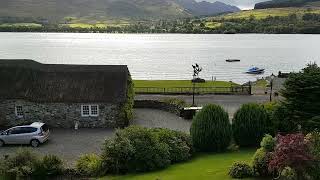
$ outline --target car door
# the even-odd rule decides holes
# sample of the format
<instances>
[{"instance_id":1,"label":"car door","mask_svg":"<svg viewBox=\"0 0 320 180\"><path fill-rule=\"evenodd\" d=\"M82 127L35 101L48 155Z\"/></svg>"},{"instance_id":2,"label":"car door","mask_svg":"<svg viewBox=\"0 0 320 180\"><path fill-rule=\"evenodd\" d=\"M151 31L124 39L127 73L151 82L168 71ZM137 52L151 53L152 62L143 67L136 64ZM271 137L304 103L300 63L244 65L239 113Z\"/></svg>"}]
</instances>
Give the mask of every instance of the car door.
<instances>
[{"instance_id":1,"label":"car door","mask_svg":"<svg viewBox=\"0 0 320 180\"><path fill-rule=\"evenodd\" d=\"M22 132L20 138L21 140L21 144L29 144L33 138L35 134L35 133L37 130L37 128L31 127L22 127Z\"/></svg>"},{"instance_id":2,"label":"car door","mask_svg":"<svg viewBox=\"0 0 320 180\"><path fill-rule=\"evenodd\" d=\"M23 138L22 140L23 134L23 129L20 127L16 127L11 129L8 131L7 139L6 137L6 143L9 144L23 144Z\"/></svg>"}]
</instances>

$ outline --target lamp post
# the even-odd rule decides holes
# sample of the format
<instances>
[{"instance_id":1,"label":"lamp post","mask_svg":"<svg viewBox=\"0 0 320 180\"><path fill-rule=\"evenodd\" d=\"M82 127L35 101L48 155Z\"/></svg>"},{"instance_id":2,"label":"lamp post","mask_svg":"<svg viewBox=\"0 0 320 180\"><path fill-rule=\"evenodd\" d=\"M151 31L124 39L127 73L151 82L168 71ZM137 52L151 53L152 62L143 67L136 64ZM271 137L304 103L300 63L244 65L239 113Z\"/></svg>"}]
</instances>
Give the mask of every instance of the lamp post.
<instances>
[{"instance_id":1,"label":"lamp post","mask_svg":"<svg viewBox=\"0 0 320 180\"><path fill-rule=\"evenodd\" d=\"M274 77L275 77L273 73L272 74L270 77L271 78L270 83L270 103L272 101L273 87L273 83Z\"/></svg>"}]
</instances>

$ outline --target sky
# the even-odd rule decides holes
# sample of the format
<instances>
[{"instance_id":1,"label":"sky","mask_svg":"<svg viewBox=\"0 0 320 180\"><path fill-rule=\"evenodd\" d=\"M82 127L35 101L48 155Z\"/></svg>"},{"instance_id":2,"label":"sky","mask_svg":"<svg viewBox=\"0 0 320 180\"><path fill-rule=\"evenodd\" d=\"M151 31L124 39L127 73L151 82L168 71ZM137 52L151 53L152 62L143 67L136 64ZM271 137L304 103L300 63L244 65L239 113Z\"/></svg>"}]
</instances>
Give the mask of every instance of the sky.
<instances>
[{"instance_id":1,"label":"sky","mask_svg":"<svg viewBox=\"0 0 320 180\"><path fill-rule=\"evenodd\" d=\"M205 1L212 2L219 1L221 2L225 2L223 3L234 5L239 7L239 8L244 10L245 9L253 9L253 8L255 4L256 3L266 1L268 0L207 0ZM204 1L202 0L196 0L199 1Z\"/></svg>"}]
</instances>

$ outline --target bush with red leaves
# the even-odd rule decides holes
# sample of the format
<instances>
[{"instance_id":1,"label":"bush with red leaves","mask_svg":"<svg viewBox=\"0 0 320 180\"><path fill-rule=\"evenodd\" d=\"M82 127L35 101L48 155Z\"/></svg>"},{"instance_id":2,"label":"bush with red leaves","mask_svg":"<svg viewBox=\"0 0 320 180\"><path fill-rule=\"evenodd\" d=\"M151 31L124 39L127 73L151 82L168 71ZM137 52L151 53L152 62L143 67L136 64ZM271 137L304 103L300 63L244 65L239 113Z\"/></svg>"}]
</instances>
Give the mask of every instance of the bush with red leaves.
<instances>
[{"instance_id":1,"label":"bush with red leaves","mask_svg":"<svg viewBox=\"0 0 320 180\"><path fill-rule=\"evenodd\" d=\"M299 173L304 174L305 169L312 163L313 157L310 153L308 148L309 148L308 142L304 140L304 136L301 132L296 134L288 134L283 136L279 135L277 137L277 144L273 153L272 152L272 157L270 162L269 163L268 167L270 172L280 172L287 166L292 168L298 172Z\"/></svg>"}]
</instances>

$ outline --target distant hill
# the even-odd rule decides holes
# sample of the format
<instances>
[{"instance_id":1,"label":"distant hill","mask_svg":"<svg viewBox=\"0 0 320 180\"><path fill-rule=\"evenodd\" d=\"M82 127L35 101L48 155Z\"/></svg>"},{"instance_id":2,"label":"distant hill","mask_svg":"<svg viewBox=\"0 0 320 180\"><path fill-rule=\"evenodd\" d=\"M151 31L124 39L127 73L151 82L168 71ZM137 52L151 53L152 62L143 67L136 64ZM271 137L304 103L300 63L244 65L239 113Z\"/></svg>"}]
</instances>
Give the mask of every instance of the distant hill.
<instances>
[{"instance_id":1,"label":"distant hill","mask_svg":"<svg viewBox=\"0 0 320 180\"><path fill-rule=\"evenodd\" d=\"M300 7L312 2L319 1L320 1L320 0L270 0L272 1L268 1L255 4L255 9L259 9L274 8L291 7Z\"/></svg>"},{"instance_id":2,"label":"distant hill","mask_svg":"<svg viewBox=\"0 0 320 180\"><path fill-rule=\"evenodd\" d=\"M69 18L80 18L88 21L92 20L101 21L108 19L116 19L123 18L127 19L138 18L168 18L187 17L203 15L210 15L228 12L234 12L239 11L239 8L219 2L212 3L206 2L197 2L194 0L0 0L0 17L30 18L37 19L41 19L60 22Z\"/></svg>"}]
</instances>

